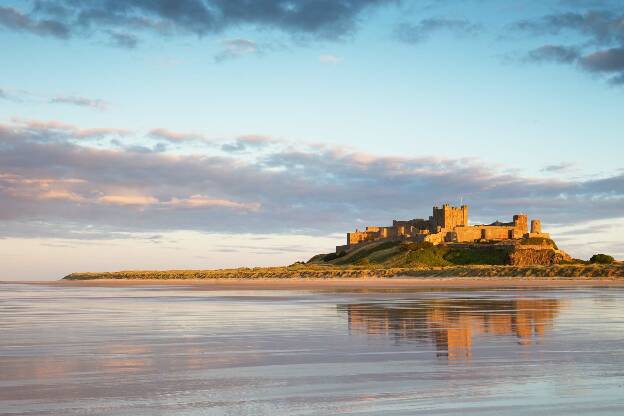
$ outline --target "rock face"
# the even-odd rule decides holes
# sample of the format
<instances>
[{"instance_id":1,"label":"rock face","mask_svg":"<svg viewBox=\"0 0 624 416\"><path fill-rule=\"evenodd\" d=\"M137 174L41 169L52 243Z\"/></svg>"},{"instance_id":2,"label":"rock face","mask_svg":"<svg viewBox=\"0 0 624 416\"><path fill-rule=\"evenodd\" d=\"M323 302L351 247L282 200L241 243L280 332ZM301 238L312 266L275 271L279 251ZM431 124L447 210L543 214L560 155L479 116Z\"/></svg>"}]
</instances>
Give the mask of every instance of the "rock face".
<instances>
[{"instance_id":1,"label":"rock face","mask_svg":"<svg viewBox=\"0 0 624 416\"><path fill-rule=\"evenodd\" d=\"M546 266L560 264L562 261L571 260L570 256L565 253L565 252L551 248L546 248L537 246L539 247L517 247L510 251L509 256L509 264L515 266L543 265Z\"/></svg>"}]
</instances>

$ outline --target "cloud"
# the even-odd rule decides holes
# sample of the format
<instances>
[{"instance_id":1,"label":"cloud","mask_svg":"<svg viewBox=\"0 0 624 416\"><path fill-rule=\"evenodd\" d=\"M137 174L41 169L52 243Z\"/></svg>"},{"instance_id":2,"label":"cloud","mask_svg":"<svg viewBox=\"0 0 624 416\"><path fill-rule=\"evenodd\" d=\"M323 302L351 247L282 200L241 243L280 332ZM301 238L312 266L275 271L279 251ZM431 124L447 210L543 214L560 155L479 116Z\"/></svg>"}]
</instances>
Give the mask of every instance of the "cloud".
<instances>
[{"instance_id":1,"label":"cloud","mask_svg":"<svg viewBox=\"0 0 624 416\"><path fill-rule=\"evenodd\" d=\"M151 196L141 195L105 195L98 198L98 201L102 203L107 204L126 206L140 206L156 204L158 201L157 199Z\"/></svg>"},{"instance_id":2,"label":"cloud","mask_svg":"<svg viewBox=\"0 0 624 416\"><path fill-rule=\"evenodd\" d=\"M8 7L0 7L0 27L19 32L25 32L41 36L49 36L64 39L70 37L70 29L66 24L56 20L44 19L38 20L32 18L16 9Z\"/></svg>"},{"instance_id":3,"label":"cloud","mask_svg":"<svg viewBox=\"0 0 624 416\"><path fill-rule=\"evenodd\" d=\"M181 199L179 198L173 198L164 204L179 207L195 208L208 207L224 207L252 211L256 211L261 208L261 204L256 202L246 203L241 203L225 199L216 199L201 195L193 195L189 197Z\"/></svg>"},{"instance_id":4,"label":"cloud","mask_svg":"<svg viewBox=\"0 0 624 416\"><path fill-rule=\"evenodd\" d=\"M624 73L621 73L621 74L614 76L609 79L609 82L613 85L624 85Z\"/></svg>"},{"instance_id":5,"label":"cloud","mask_svg":"<svg viewBox=\"0 0 624 416\"><path fill-rule=\"evenodd\" d=\"M571 63L577 60L579 56L578 48L572 47L568 47L564 46L547 44L533 50L528 53L527 60L535 62L546 62L567 63Z\"/></svg>"},{"instance_id":6,"label":"cloud","mask_svg":"<svg viewBox=\"0 0 624 416\"><path fill-rule=\"evenodd\" d=\"M137 36L127 33L109 32L109 37L112 45L118 47L128 49L133 49L137 47L139 40Z\"/></svg>"},{"instance_id":7,"label":"cloud","mask_svg":"<svg viewBox=\"0 0 624 416\"><path fill-rule=\"evenodd\" d=\"M224 144L220 147L223 151L233 153L238 152L242 152L250 150L257 150L265 147L273 143L277 143L277 140L267 136L259 135L246 135L238 138L233 142Z\"/></svg>"},{"instance_id":8,"label":"cloud","mask_svg":"<svg viewBox=\"0 0 624 416\"><path fill-rule=\"evenodd\" d=\"M247 0L151 0L95 0L80 2L73 0L38 0L32 12L28 14L11 8L0 8L0 24L10 29L65 38L72 35L87 36L97 32L118 33L120 37L111 34L118 45L125 47L135 44L133 36L140 32L150 32L168 36L190 34L201 36L221 33L230 28L244 26L260 29L278 30L298 37L303 36L324 39L340 39L355 30L360 16L370 9L398 3L396 0L346 0L324 1L294 0L264 0L251 2Z\"/></svg>"},{"instance_id":9,"label":"cloud","mask_svg":"<svg viewBox=\"0 0 624 416\"><path fill-rule=\"evenodd\" d=\"M20 89L4 89L0 88L0 99L4 99L16 102L32 104L33 103L63 104L94 109L94 110L105 111L109 109L110 103L104 100L71 95L61 94L54 95L36 92Z\"/></svg>"},{"instance_id":10,"label":"cloud","mask_svg":"<svg viewBox=\"0 0 624 416\"><path fill-rule=\"evenodd\" d=\"M319 55L319 61L323 63L337 64L338 63L342 62L341 58L335 55L329 54Z\"/></svg>"},{"instance_id":11,"label":"cloud","mask_svg":"<svg viewBox=\"0 0 624 416\"><path fill-rule=\"evenodd\" d=\"M622 217L624 198L624 174L588 180L538 179L495 171L479 160L442 158L426 156L417 157L379 156L326 146L307 148L267 146L273 139L261 136L239 137L241 142L264 146L262 152L252 153L200 154L138 153L123 149L103 149L75 139L75 128L61 128L70 124L33 121L29 124L0 125L0 233L16 236L63 236L88 225L96 232L162 232L176 230L236 233L293 233L315 235L347 231L357 225L357 218L368 224L385 224L396 218L428 217L433 203L454 202L461 196L471 207L471 217L476 221L490 221L497 218L508 218L519 211L539 217L547 224L573 224L590 220Z\"/></svg>"},{"instance_id":12,"label":"cloud","mask_svg":"<svg viewBox=\"0 0 624 416\"><path fill-rule=\"evenodd\" d=\"M102 111L109 109L109 104L103 100L99 99L91 99L83 97L69 96L55 96L49 100L50 103L59 104L66 104L90 108Z\"/></svg>"},{"instance_id":13,"label":"cloud","mask_svg":"<svg viewBox=\"0 0 624 416\"><path fill-rule=\"evenodd\" d=\"M166 151L168 147L166 143L157 143L151 147L143 145L138 144L126 145L117 140L112 140L111 143L116 146L128 152L135 153L161 153Z\"/></svg>"},{"instance_id":14,"label":"cloud","mask_svg":"<svg viewBox=\"0 0 624 416\"><path fill-rule=\"evenodd\" d=\"M512 27L517 30L529 32L536 35L550 35L559 34L564 31L571 31L579 33L588 37L597 45L603 45L615 42L621 43L624 42L624 14L620 14L613 11L605 10L589 10L584 13L572 12L558 13L546 15L536 19L524 20L515 23Z\"/></svg>"},{"instance_id":15,"label":"cloud","mask_svg":"<svg viewBox=\"0 0 624 416\"><path fill-rule=\"evenodd\" d=\"M569 171L575 168L576 164L572 162L562 162L560 163L546 166L540 170L543 172L552 173L560 173Z\"/></svg>"},{"instance_id":16,"label":"cloud","mask_svg":"<svg viewBox=\"0 0 624 416\"><path fill-rule=\"evenodd\" d=\"M219 63L228 60L242 57L243 56L258 53L259 48L256 42L246 39L227 39L220 42L223 48L221 51L214 56L215 62Z\"/></svg>"},{"instance_id":17,"label":"cloud","mask_svg":"<svg viewBox=\"0 0 624 416\"><path fill-rule=\"evenodd\" d=\"M448 31L457 35L473 35L477 33L481 30L480 26L463 19L431 18L422 20L418 24L406 23L400 24L396 29L396 35L398 39L404 42L412 44L419 43L429 38L433 33L441 31Z\"/></svg>"},{"instance_id":18,"label":"cloud","mask_svg":"<svg viewBox=\"0 0 624 416\"><path fill-rule=\"evenodd\" d=\"M624 71L624 48L611 48L606 50L597 51L582 57L580 61L581 66L585 69L592 72L606 72L608 73Z\"/></svg>"},{"instance_id":19,"label":"cloud","mask_svg":"<svg viewBox=\"0 0 624 416\"><path fill-rule=\"evenodd\" d=\"M526 60L536 62L551 62L567 64L577 64L577 66L587 72L609 76L609 82L614 85L618 85L624 83L624 48L620 47L603 50L599 50L585 55L581 55L576 48L553 45L546 45L533 50L528 53Z\"/></svg>"},{"instance_id":20,"label":"cloud","mask_svg":"<svg viewBox=\"0 0 624 416\"><path fill-rule=\"evenodd\" d=\"M38 120L17 118L13 118L12 121L18 124L20 129L28 130L33 133L37 134L41 134L41 138L45 140L52 140L60 137L66 139L70 137L74 139L86 139L101 138L107 136L126 136L131 133L129 130L116 128L81 128L77 126L65 123L55 120Z\"/></svg>"},{"instance_id":21,"label":"cloud","mask_svg":"<svg viewBox=\"0 0 624 416\"><path fill-rule=\"evenodd\" d=\"M178 144L183 142L202 141L206 141L206 139L203 135L195 133L182 132L178 132L162 128L157 128L150 130L149 135L154 138L165 140L169 142Z\"/></svg>"},{"instance_id":22,"label":"cloud","mask_svg":"<svg viewBox=\"0 0 624 416\"><path fill-rule=\"evenodd\" d=\"M45 190L38 194L38 198L45 199L62 200L74 202L80 202L85 201L83 197L77 194L64 189L54 189L50 190Z\"/></svg>"},{"instance_id":23,"label":"cloud","mask_svg":"<svg viewBox=\"0 0 624 416\"><path fill-rule=\"evenodd\" d=\"M611 84L619 85L624 83L624 14L609 10L590 10L583 13L570 12L550 14L537 19L525 20L516 23L512 26L516 30L527 32L540 36L559 35L565 32L575 32L583 36L587 39L584 44L577 46L566 46L554 44L548 44L533 50L527 54L526 60L537 62L548 61L574 65L578 68L587 72L606 76Z\"/></svg>"}]
</instances>

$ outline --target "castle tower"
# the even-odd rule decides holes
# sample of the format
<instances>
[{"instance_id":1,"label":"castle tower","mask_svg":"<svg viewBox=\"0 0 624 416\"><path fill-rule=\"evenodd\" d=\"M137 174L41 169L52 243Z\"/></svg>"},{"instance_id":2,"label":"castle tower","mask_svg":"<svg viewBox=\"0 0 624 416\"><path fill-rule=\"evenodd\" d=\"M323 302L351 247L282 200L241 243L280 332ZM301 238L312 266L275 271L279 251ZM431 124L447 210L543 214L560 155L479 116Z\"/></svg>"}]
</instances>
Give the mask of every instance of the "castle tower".
<instances>
[{"instance_id":1,"label":"castle tower","mask_svg":"<svg viewBox=\"0 0 624 416\"><path fill-rule=\"evenodd\" d=\"M538 219L532 219L531 222L531 233L541 233L541 221Z\"/></svg>"},{"instance_id":2,"label":"castle tower","mask_svg":"<svg viewBox=\"0 0 624 416\"><path fill-rule=\"evenodd\" d=\"M433 216L429 218L432 222L432 232L436 232L437 228L439 227L443 229L452 229L458 226L468 226L468 205L463 205L460 207L453 207L446 203L441 208L437 207L433 207Z\"/></svg>"},{"instance_id":3,"label":"castle tower","mask_svg":"<svg viewBox=\"0 0 624 416\"><path fill-rule=\"evenodd\" d=\"M513 216L513 221L514 227L520 234L521 235L528 233L528 219L527 215L523 214L518 214Z\"/></svg>"}]
</instances>

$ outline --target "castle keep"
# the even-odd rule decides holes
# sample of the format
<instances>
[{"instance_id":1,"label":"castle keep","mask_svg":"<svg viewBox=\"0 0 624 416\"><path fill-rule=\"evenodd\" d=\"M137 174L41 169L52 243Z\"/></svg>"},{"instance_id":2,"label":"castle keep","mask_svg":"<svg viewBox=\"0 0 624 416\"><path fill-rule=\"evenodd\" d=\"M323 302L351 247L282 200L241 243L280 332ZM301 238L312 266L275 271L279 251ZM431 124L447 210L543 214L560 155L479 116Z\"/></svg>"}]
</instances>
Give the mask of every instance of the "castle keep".
<instances>
[{"instance_id":1,"label":"castle keep","mask_svg":"<svg viewBox=\"0 0 624 416\"><path fill-rule=\"evenodd\" d=\"M468 225L468 206L454 207L445 204L441 207L433 207L432 215L428 219L394 220L392 226L367 226L364 230L347 233L347 245L336 246L336 252L347 251L362 243L383 240L408 240L418 242L429 242L435 245L443 243L468 243L526 239L535 237L550 238L549 234L542 233L540 220L533 218L529 232L527 215L521 214L514 215L512 221L505 223L497 221L491 224L475 225Z\"/></svg>"}]
</instances>

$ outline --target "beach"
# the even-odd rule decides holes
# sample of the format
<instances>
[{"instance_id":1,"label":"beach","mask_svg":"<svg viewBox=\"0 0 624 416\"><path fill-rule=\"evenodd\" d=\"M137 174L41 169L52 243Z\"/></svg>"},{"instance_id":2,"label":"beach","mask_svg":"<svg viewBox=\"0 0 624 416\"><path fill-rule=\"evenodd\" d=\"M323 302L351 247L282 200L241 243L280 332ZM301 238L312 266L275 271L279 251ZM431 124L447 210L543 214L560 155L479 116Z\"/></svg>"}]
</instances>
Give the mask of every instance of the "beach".
<instances>
[{"instance_id":1,"label":"beach","mask_svg":"<svg viewBox=\"0 0 624 416\"><path fill-rule=\"evenodd\" d=\"M236 289L267 290L343 289L348 290L371 289L400 289L473 288L491 289L504 288L548 288L593 287L624 287L624 278L523 278L511 277L507 278L467 277L427 278L398 277L396 278L312 278L307 279L287 278L229 279L104 279L82 280L61 280L53 282L37 282L35 284L82 287L117 287L175 285L207 290L231 290Z\"/></svg>"},{"instance_id":2,"label":"beach","mask_svg":"<svg viewBox=\"0 0 624 416\"><path fill-rule=\"evenodd\" d=\"M6 282L0 285L0 325L1 413L21 416L148 415L308 415L331 414L374 415L451 415L471 413L482 415L571 414L620 415L623 408L624 289L620 281L590 280L470 279L398 279L230 280L128 280L64 281L29 283Z\"/></svg>"}]
</instances>

